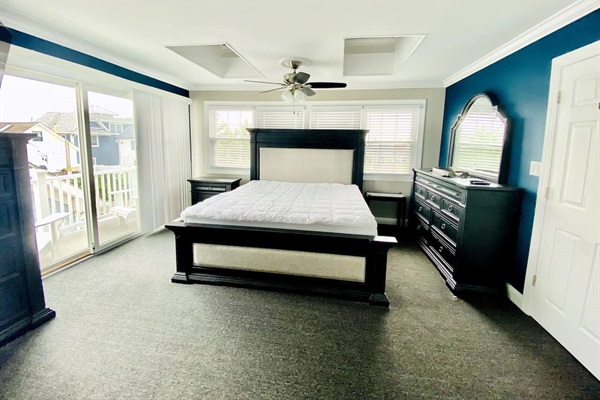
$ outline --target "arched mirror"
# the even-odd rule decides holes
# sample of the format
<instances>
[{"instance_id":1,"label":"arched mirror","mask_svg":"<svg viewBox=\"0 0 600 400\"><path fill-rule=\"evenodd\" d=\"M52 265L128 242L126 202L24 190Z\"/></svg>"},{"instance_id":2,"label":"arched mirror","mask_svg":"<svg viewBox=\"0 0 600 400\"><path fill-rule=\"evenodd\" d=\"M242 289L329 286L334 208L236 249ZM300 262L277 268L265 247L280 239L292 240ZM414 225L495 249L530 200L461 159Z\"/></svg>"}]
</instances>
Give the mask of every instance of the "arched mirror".
<instances>
[{"instance_id":1,"label":"arched mirror","mask_svg":"<svg viewBox=\"0 0 600 400\"><path fill-rule=\"evenodd\" d=\"M474 96L467 102L452 129L448 160L448 164L456 174L464 172L471 176L502 184L507 182L508 164L510 153L509 121L498 109L496 100L489 94L482 93Z\"/></svg>"}]
</instances>

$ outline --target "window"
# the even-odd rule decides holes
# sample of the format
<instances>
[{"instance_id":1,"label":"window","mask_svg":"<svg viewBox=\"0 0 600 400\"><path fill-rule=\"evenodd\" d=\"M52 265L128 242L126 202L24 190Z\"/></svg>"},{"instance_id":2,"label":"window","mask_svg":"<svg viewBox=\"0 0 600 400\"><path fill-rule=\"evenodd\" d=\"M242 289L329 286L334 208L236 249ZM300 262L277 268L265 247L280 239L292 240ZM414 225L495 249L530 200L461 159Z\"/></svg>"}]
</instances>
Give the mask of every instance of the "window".
<instances>
[{"instance_id":1,"label":"window","mask_svg":"<svg viewBox=\"0 0 600 400\"><path fill-rule=\"evenodd\" d=\"M37 135L37 136L32 138L31 141L43 141L43 133L40 131L32 131L32 133Z\"/></svg>"},{"instance_id":2,"label":"window","mask_svg":"<svg viewBox=\"0 0 600 400\"><path fill-rule=\"evenodd\" d=\"M96 135L92 135L91 138L91 146L94 147L99 147L99 137Z\"/></svg>"},{"instance_id":3,"label":"window","mask_svg":"<svg viewBox=\"0 0 600 400\"><path fill-rule=\"evenodd\" d=\"M245 129L253 126L254 114L252 109L238 109L214 108L210 110L210 121L209 130L210 152L209 159L211 168L249 168L250 162L250 149L249 132Z\"/></svg>"},{"instance_id":4,"label":"window","mask_svg":"<svg viewBox=\"0 0 600 400\"><path fill-rule=\"evenodd\" d=\"M415 100L415 103L365 106L319 106L311 108L310 127L314 129L369 129L366 140L364 174L388 175L397 174L410 174L412 168L420 166L420 157L421 151L420 140L422 136L424 112L424 102Z\"/></svg>"},{"instance_id":5,"label":"window","mask_svg":"<svg viewBox=\"0 0 600 400\"><path fill-rule=\"evenodd\" d=\"M425 100L412 100L410 101L392 101L385 104L378 102L352 102L333 104L308 104L300 106L278 105L261 106L209 105L207 109L209 123L208 130L209 144L208 149L209 171L214 172L219 171L248 170L250 163L250 151L249 136L246 127L303 129L307 127L314 129L369 129L366 139L365 160L364 172L372 179L384 179L399 175L410 175L412 168L420 167L425 108Z\"/></svg>"},{"instance_id":6,"label":"window","mask_svg":"<svg viewBox=\"0 0 600 400\"><path fill-rule=\"evenodd\" d=\"M109 123L109 131L113 133L122 133L123 131L123 126L122 124L114 123Z\"/></svg>"}]
</instances>

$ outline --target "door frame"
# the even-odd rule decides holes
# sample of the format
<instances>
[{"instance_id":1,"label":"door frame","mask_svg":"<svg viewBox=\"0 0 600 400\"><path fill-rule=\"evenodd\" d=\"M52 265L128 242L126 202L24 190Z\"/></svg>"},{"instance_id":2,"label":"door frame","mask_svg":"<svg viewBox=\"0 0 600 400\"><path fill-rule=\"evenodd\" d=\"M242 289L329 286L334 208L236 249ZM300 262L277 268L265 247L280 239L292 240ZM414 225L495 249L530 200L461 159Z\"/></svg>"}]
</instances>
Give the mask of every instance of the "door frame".
<instances>
[{"instance_id":1,"label":"door frame","mask_svg":"<svg viewBox=\"0 0 600 400\"><path fill-rule=\"evenodd\" d=\"M539 251L541 244L547 201L544 195L550 178L550 168L554 146L556 130L556 122L558 114L559 92L563 68L587 58L592 57L600 52L600 40L552 59L551 75L549 91L546 124L541 164L542 168L538 186L532 233L524 286L523 296L522 311L531 316L534 293L533 281L538 269L539 261Z\"/></svg>"}]
</instances>

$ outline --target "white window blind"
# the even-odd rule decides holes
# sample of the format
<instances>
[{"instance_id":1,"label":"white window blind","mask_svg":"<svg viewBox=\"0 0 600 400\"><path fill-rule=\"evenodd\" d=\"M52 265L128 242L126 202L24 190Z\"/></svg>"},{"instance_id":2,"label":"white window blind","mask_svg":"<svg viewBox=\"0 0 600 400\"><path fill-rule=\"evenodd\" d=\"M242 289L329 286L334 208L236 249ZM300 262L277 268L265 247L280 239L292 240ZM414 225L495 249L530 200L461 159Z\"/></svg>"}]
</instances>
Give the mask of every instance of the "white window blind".
<instances>
[{"instance_id":1,"label":"white window blind","mask_svg":"<svg viewBox=\"0 0 600 400\"><path fill-rule=\"evenodd\" d=\"M273 107L256 107L256 122L255 127L260 128L300 129L304 129L304 109L297 107L286 107L277 106Z\"/></svg>"},{"instance_id":2,"label":"white window blind","mask_svg":"<svg viewBox=\"0 0 600 400\"><path fill-rule=\"evenodd\" d=\"M421 117L421 104L413 105L373 106L324 106L312 107L310 113L310 125L312 129L369 129L366 139L365 160L364 172L382 174L409 174L416 165Z\"/></svg>"},{"instance_id":3,"label":"white window blind","mask_svg":"<svg viewBox=\"0 0 600 400\"><path fill-rule=\"evenodd\" d=\"M310 125L311 129L361 129L362 125L361 123L362 107L360 106L343 107L335 106L317 106L310 109Z\"/></svg>"},{"instance_id":4,"label":"white window blind","mask_svg":"<svg viewBox=\"0 0 600 400\"><path fill-rule=\"evenodd\" d=\"M369 131L366 138L365 161L364 173L399 174L409 174L416 165L418 146L418 136L421 118L421 105L400 105L392 107L381 108L377 107L365 107L364 112L366 127Z\"/></svg>"},{"instance_id":5,"label":"white window blind","mask_svg":"<svg viewBox=\"0 0 600 400\"><path fill-rule=\"evenodd\" d=\"M504 138L504 123L498 116L493 114L488 111L484 112L478 112L471 109L463 121L459 129L456 133L456 137L454 145L453 167L456 169L474 169L498 172L502 154L502 150Z\"/></svg>"},{"instance_id":6,"label":"white window blind","mask_svg":"<svg viewBox=\"0 0 600 400\"><path fill-rule=\"evenodd\" d=\"M417 167L420 135L423 128L424 101L417 101L413 104L363 105L354 104L290 106L283 105L255 106L209 106L210 124L209 129L210 147L209 159L211 168L249 168L250 154L248 127L295 129L304 129L307 120L311 129L369 129L366 139L365 162L364 172L374 174L410 174L412 168Z\"/></svg>"},{"instance_id":7,"label":"white window blind","mask_svg":"<svg viewBox=\"0 0 600 400\"><path fill-rule=\"evenodd\" d=\"M243 108L230 109L224 108L212 108L209 110L210 122L209 128L210 154L209 159L211 168L249 168L250 162L250 148L249 135L247 128L254 126L254 113L252 108L243 109Z\"/></svg>"}]
</instances>

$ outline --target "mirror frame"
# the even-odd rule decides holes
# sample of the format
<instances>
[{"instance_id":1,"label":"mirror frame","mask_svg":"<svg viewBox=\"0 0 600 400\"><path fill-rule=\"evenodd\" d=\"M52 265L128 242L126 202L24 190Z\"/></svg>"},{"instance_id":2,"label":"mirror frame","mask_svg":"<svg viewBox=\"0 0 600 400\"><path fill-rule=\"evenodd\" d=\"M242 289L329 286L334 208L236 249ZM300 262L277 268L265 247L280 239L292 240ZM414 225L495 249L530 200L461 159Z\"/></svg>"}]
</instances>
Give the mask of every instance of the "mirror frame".
<instances>
[{"instance_id":1,"label":"mirror frame","mask_svg":"<svg viewBox=\"0 0 600 400\"><path fill-rule=\"evenodd\" d=\"M476 170L464 169L471 176L483 179L500 184L507 183L510 158L512 137L511 132L511 124L509 118L507 118L504 112L499 109L498 102L495 96L488 92L483 92L477 94L470 98L457 118L451 129L450 141L448 151L447 164L448 168L452 168L454 153L455 142L457 134L459 128L473 104L478 100L482 98L487 99L491 103L495 113L505 124L505 132L498 174L491 174Z\"/></svg>"}]
</instances>

